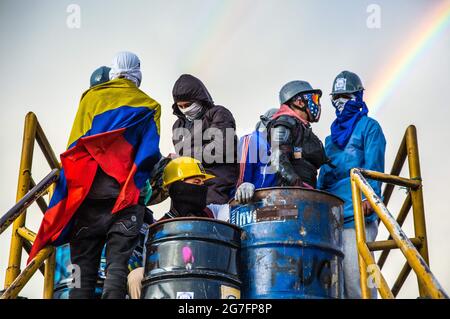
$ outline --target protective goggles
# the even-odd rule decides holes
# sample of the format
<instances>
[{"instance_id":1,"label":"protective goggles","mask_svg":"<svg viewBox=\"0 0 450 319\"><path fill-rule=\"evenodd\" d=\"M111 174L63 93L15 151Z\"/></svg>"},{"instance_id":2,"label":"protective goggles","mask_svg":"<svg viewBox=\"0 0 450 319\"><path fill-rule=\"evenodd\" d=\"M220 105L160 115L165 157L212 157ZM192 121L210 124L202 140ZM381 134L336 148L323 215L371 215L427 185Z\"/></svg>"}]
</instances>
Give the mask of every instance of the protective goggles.
<instances>
[{"instance_id":1,"label":"protective goggles","mask_svg":"<svg viewBox=\"0 0 450 319\"><path fill-rule=\"evenodd\" d=\"M320 99L321 95L318 93L303 93L305 94L300 94L294 98L294 101L302 100L309 111L312 117L312 122L317 121L319 120L321 111L320 104Z\"/></svg>"},{"instance_id":2,"label":"protective goggles","mask_svg":"<svg viewBox=\"0 0 450 319\"><path fill-rule=\"evenodd\" d=\"M301 100L305 102L311 101L316 104L319 104L319 102L321 95L318 93L307 93L303 94L300 94L295 97L294 96L294 101L296 101ZM304 103L306 104L308 103Z\"/></svg>"}]
</instances>

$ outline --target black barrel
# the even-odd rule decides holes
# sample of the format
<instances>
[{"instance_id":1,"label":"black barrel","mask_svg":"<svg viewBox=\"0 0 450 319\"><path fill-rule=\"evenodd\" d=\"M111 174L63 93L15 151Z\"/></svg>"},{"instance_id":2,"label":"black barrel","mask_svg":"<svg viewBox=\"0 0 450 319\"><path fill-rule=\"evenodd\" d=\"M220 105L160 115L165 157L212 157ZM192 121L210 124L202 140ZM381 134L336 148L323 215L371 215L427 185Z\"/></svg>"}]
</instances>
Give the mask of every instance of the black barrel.
<instances>
[{"instance_id":1,"label":"black barrel","mask_svg":"<svg viewBox=\"0 0 450 319\"><path fill-rule=\"evenodd\" d=\"M240 299L241 283L239 273L240 228L234 225L213 219L188 217L166 220L152 225L149 229L147 244L147 254L141 299Z\"/></svg>"}]
</instances>

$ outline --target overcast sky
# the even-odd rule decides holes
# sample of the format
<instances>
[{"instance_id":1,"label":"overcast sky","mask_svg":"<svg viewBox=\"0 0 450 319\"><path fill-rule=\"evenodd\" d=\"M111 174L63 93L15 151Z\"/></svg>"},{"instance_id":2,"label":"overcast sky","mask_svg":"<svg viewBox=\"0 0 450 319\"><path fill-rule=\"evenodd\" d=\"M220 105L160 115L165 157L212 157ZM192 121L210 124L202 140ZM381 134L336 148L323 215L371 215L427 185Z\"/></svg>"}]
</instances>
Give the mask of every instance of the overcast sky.
<instances>
[{"instance_id":1,"label":"overcast sky","mask_svg":"<svg viewBox=\"0 0 450 319\"><path fill-rule=\"evenodd\" d=\"M431 268L445 289L450 294L450 231L450 210L445 202L448 197L450 174L449 168L450 110L448 99L450 62L450 27L448 23L431 37L396 80L389 82L389 74L408 52L408 48L433 21L432 17L437 9L450 4L449 0L352 0L343 1L257 0L175 0L167 1L45 0L35 1L1 0L0 5L0 103L0 164L2 180L0 184L0 215L12 206L15 200L24 117L28 111L35 112L57 155L64 152L81 93L88 88L90 73L100 65L108 65L116 52L126 50L134 52L140 57L143 75L141 89L162 104L161 151L165 154L172 152L171 127L173 122L171 89L176 79L183 73L191 73L204 81L216 103L228 107L235 117L239 135L250 132L261 114L269 108L278 107L277 94L282 85L292 79L308 80L313 86L323 90L321 121L312 128L322 140L329 134L334 111L328 96L335 76L344 69L359 73L371 102L378 105L376 113L369 102L369 114L380 122L387 140L386 169L390 169L403 134L409 124L417 125L424 189ZM395 252L383 270L388 282L392 285L404 262L399 252ZM2 286L7 265L10 236L10 230L0 236L0 282ZM38 273L20 295L32 298L42 297L42 276ZM49 172L44 159L36 147L33 169L34 180L38 180ZM418 295L415 277L410 275L400 297L413 298ZM34 205L29 211L27 226L37 231L42 215ZM395 216L405 195L403 190L397 190L391 206ZM389 93L383 101L377 98L379 83L387 83ZM71 16L70 3L81 10L79 29ZM413 237L412 218L408 218L404 228L409 236ZM156 208L156 214L161 215L168 206L166 202ZM374 13L372 3L380 12L380 20L372 19ZM380 228L379 239L387 239L386 231Z\"/></svg>"}]
</instances>

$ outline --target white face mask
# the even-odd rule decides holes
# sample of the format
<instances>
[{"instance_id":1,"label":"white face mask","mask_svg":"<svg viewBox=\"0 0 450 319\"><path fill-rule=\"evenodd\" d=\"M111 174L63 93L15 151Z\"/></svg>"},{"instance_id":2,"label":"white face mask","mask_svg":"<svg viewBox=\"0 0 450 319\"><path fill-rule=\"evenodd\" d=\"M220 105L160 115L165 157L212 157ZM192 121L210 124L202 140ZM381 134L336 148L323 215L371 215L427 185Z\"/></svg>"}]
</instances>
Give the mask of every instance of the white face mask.
<instances>
[{"instance_id":1,"label":"white face mask","mask_svg":"<svg viewBox=\"0 0 450 319\"><path fill-rule=\"evenodd\" d=\"M202 105L196 102L194 102L190 106L186 108L182 108L178 107L180 111L181 112L182 112L189 121L191 121L195 120L202 110Z\"/></svg>"}]
</instances>

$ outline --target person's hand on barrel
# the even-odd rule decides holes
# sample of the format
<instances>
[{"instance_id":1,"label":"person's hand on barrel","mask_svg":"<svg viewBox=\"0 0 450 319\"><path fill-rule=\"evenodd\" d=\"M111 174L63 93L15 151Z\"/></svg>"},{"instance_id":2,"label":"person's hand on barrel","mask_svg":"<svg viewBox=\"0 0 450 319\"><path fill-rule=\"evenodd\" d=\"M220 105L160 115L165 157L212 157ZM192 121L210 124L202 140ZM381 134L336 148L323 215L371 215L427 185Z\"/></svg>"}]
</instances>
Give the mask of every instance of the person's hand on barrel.
<instances>
[{"instance_id":1,"label":"person's hand on barrel","mask_svg":"<svg viewBox=\"0 0 450 319\"><path fill-rule=\"evenodd\" d=\"M255 186L251 183L245 182L240 185L237 190L235 195L235 199L238 203L243 204L249 203L252 199L255 191Z\"/></svg>"}]
</instances>

